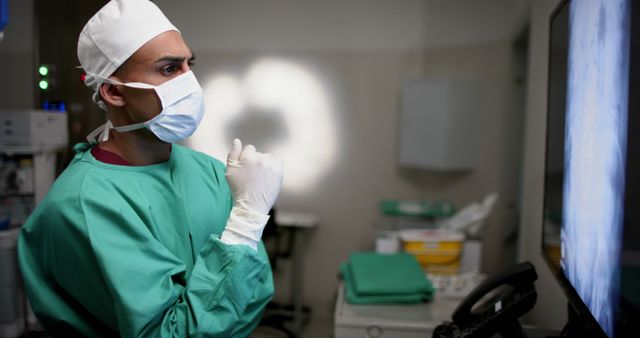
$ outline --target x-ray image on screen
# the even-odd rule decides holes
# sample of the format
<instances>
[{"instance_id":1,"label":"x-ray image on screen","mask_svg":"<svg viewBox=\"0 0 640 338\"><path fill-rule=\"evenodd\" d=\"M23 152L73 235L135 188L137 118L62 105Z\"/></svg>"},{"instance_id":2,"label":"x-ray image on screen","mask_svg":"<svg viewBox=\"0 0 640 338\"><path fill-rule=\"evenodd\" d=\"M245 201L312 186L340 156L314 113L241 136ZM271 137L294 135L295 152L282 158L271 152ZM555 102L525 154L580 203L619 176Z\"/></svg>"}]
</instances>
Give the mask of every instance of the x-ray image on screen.
<instances>
[{"instance_id":1,"label":"x-ray image on screen","mask_svg":"<svg viewBox=\"0 0 640 338\"><path fill-rule=\"evenodd\" d=\"M625 166L626 157L629 54L629 0L582 0L571 2L569 17L569 34L568 71L564 157L565 175L563 190L562 264L564 272L607 335L613 337L617 294L619 290L619 265L624 208Z\"/></svg>"}]
</instances>

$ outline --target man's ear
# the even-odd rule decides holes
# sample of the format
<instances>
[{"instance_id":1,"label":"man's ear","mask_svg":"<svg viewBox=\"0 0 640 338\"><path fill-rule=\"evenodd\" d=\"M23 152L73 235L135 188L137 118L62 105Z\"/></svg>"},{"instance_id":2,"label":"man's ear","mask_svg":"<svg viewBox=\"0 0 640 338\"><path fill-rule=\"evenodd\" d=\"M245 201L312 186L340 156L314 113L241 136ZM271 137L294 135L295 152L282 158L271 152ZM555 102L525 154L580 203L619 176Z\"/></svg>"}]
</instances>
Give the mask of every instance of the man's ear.
<instances>
[{"instance_id":1,"label":"man's ear","mask_svg":"<svg viewBox=\"0 0 640 338\"><path fill-rule=\"evenodd\" d=\"M125 101L123 96L119 91L116 85L104 83L100 84L99 93L102 99L109 105L117 107L121 107L125 105Z\"/></svg>"}]
</instances>

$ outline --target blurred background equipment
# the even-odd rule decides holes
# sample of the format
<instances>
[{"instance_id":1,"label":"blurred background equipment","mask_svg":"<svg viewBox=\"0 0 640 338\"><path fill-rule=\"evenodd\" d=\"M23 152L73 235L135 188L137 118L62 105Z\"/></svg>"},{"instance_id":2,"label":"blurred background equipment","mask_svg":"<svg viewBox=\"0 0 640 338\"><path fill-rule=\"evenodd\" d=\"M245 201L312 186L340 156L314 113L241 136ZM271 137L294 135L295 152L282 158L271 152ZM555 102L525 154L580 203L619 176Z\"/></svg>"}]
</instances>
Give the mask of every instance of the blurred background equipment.
<instances>
[{"instance_id":1,"label":"blurred background equipment","mask_svg":"<svg viewBox=\"0 0 640 338\"><path fill-rule=\"evenodd\" d=\"M282 303L273 301L268 304L260 324L261 328L268 327L273 328L283 333L288 337L293 338L300 336L311 315L310 308L304 305L304 262L305 238L310 230L316 227L319 222L318 216L312 213L296 211L277 211L273 208L270 213L271 217L263 233L263 238L274 274L278 274L278 268L283 260L290 260L292 268L290 284L292 292L289 303ZM288 243L282 246L283 238L288 239Z\"/></svg>"},{"instance_id":2,"label":"blurred background equipment","mask_svg":"<svg viewBox=\"0 0 640 338\"><path fill-rule=\"evenodd\" d=\"M482 230L496 203L498 196L496 192L486 195L481 202L473 202L457 211L451 202L433 202L414 200L382 200L379 205L381 216L374 224L376 230L375 251L379 253L393 253L404 251L413 254L427 271L441 275L453 275L459 273L476 273L480 271L482 247Z\"/></svg>"},{"instance_id":3,"label":"blurred background equipment","mask_svg":"<svg viewBox=\"0 0 640 338\"><path fill-rule=\"evenodd\" d=\"M63 167L64 153L68 143L67 122L66 111L25 110L0 110L0 293L3 300L0 304L0 337L12 338L20 336L29 329L38 327L35 317L25 307L26 303L20 282L16 256L16 243L20 228L25 222L35 207L44 197Z\"/></svg>"},{"instance_id":4,"label":"blurred background equipment","mask_svg":"<svg viewBox=\"0 0 640 338\"><path fill-rule=\"evenodd\" d=\"M0 0L0 41L1 43L4 37L4 30L8 22L8 0Z\"/></svg>"},{"instance_id":5,"label":"blurred background equipment","mask_svg":"<svg viewBox=\"0 0 640 338\"><path fill-rule=\"evenodd\" d=\"M489 194L480 202L473 202L466 206L450 217L440 221L438 225L439 228L463 232L473 239L479 237L486 220L491 213L498 199L498 194L494 192Z\"/></svg>"}]
</instances>

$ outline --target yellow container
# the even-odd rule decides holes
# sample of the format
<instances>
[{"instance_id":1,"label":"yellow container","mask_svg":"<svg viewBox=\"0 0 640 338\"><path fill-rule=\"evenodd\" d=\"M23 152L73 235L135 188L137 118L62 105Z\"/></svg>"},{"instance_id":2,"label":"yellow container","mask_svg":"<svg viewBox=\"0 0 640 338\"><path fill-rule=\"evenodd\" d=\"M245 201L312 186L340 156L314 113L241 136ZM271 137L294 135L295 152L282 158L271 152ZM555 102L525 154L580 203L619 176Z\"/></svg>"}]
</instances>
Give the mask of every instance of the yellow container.
<instances>
[{"instance_id":1,"label":"yellow container","mask_svg":"<svg viewBox=\"0 0 640 338\"><path fill-rule=\"evenodd\" d=\"M404 251L414 255L423 268L429 272L440 274L454 274L459 271L464 235L458 232L439 229L431 229L427 230L407 230L400 233L400 236Z\"/></svg>"},{"instance_id":2,"label":"yellow container","mask_svg":"<svg viewBox=\"0 0 640 338\"><path fill-rule=\"evenodd\" d=\"M408 251L461 251L462 247L462 243L463 239L459 240L455 240L447 239L449 240L435 241L409 241L403 242L403 248Z\"/></svg>"},{"instance_id":3,"label":"yellow container","mask_svg":"<svg viewBox=\"0 0 640 338\"><path fill-rule=\"evenodd\" d=\"M446 265L459 263L461 255L461 250L433 251L423 251L405 250L406 252L411 254L415 256L421 264L426 265L431 264Z\"/></svg>"}]
</instances>

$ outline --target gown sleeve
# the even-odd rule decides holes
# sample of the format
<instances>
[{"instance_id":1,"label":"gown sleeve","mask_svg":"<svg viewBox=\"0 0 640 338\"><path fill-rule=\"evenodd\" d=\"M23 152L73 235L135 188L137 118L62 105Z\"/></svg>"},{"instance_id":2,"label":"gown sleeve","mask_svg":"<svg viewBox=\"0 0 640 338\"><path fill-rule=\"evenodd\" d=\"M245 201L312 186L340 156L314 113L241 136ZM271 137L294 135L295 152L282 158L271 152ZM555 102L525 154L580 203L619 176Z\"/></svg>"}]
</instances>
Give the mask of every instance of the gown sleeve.
<instances>
[{"instance_id":1,"label":"gown sleeve","mask_svg":"<svg viewBox=\"0 0 640 338\"><path fill-rule=\"evenodd\" d=\"M153 236L151 231L142 220L138 212L122 201L104 201L104 195L83 194L80 201L78 221L74 226L77 231L61 230L52 231L55 243L84 241L89 252L85 253L83 259L95 260L95 268L103 280L99 284L107 290L96 290L94 294L72 294L77 290L87 290L73 287L84 277L59 278L58 283L75 299L90 303L101 299L107 302L101 306L112 307L112 322L108 324L123 337L246 337L256 326L262 310L271 297L273 288L271 270L265 257L263 248L258 252L245 245L226 245L213 234L194 258L193 269L188 277L185 264ZM55 260L72 266L78 255L78 251L61 249L55 251ZM89 310L101 307L95 304L84 304Z\"/></svg>"}]
</instances>

